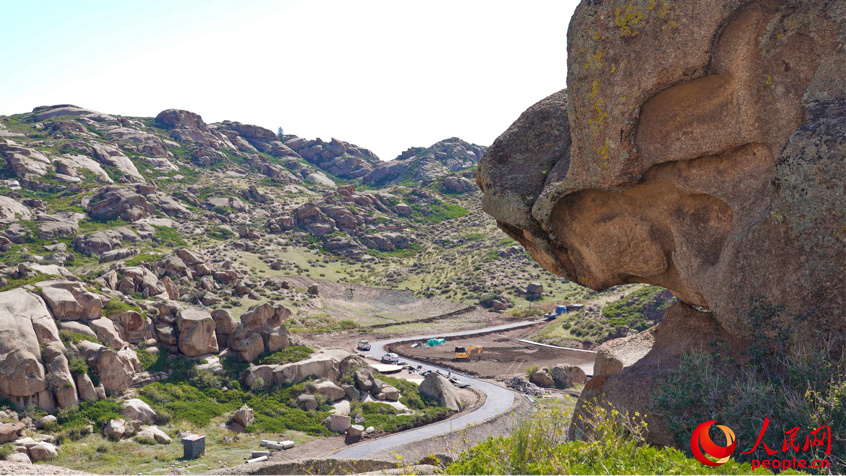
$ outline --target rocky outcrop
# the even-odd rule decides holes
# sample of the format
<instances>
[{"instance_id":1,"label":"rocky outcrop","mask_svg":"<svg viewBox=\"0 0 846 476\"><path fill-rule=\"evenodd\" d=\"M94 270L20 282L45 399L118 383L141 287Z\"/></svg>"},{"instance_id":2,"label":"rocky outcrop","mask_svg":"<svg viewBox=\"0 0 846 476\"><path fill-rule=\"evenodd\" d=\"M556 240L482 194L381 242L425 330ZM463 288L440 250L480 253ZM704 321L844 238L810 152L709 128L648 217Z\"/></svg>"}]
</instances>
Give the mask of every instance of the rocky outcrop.
<instances>
[{"instance_id":1,"label":"rocky outcrop","mask_svg":"<svg viewBox=\"0 0 846 476\"><path fill-rule=\"evenodd\" d=\"M166 194L146 185L137 185L133 188L116 185L101 188L96 195L92 197L89 203L90 208L89 213L92 217L102 220L113 220L118 218L132 222L154 215L156 210L160 210L168 216L180 218L188 218L192 216L191 212L181 204Z\"/></svg>"},{"instance_id":2,"label":"rocky outcrop","mask_svg":"<svg viewBox=\"0 0 846 476\"><path fill-rule=\"evenodd\" d=\"M362 180L365 184L382 185L390 183L398 183L404 180L427 183L454 172L475 166L486 152L486 147L468 143L458 138L451 138L436 143L428 148L415 148L409 149L392 161L378 163L371 172L364 176Z\"/></svg>"},{"instance_id":3,"label":"rocky outcrop","mask_svg":"<svg viewBox=\"0 0 846 476\"><path fill-rule=\"evenodd\" d=\"M39 283L42 297L49 307L55 319L73 321L80 320L87 321L101 318L101 311L104 304L102 296L87 290L81 281L52 280Z\"/></svg>"},{"instance_id":4,"label":"rocky outcrop","mask_svg":"<svg viewBox=\"0 0 846 476\"><path fill-rule=\"evenodd\" d=\"M215 334L215 322L209 312L203 309L197 309L193 308L180 311L177 321L177 326L179 330L179 338L178 343L179 349L183 354L194 357L211 353L217 353L218 349L217 338Z\"/></svg>"},{"instance_id":5,"label":"rocky outcrop","mask_svg":"<svg viewBox=\"0 0 846 476\"><path fill-rule=\"evenodd\" d=\"M141 369L141 365L134 350L128 348L118 351L102 345L87 341L80 341L79 350L86 359L89 366L99 378L105 390L110 394L123 392L131 386L135 372Z\"/></svg>"},{"instance_id":6,"label":"rocky outcrop","mask_svg":"<svg viewBox=\"0 0 846 476\"><path fill-rule=\"evenodd\" d=\"M688 306L677 344L700 345L698 339L681 331L708 317L727 338L740 339L753 330L748 317L759 305L782 310L765 316L802 334L820 328L841 334L845 327L846 246L841 238L846 198L840 191L846 183L843 140L846 97L846 17L829 2L811 0L794 5L787 2L719 0L704 8L694 2L680 3L672 9L647 8L644 2L629 2L624 20L614 2L583 2L570 23L567 88L530 108L494 143L479 165L477 181L484 194L483 206L505 232L525 246L544 268L597 291L625 283L642 282L664 286L685 303L713 311L706 315ZM649 414L640 391L655 387L671 365L660 368L649 363L658 350L659 336L651 343L631 337L615 345L634 347L619 354L640 356L645 363L628 363L619 374L608 374L601 364L589 386L610 400L627 409ZM653 441L661 440L658 422L649 426ZM791 316L803 316L802 323L794 323ZM680 313L680 305L666 314Z\"/></svg>"},{"instance_id":7,"label":"rocky outcrop","mask_svg":"<svg viewBox=\"0 0 846 476\"><path fill-rule=\"evenodd\" d=\"M269 302L252 308L246 313L241 316L241 322L229 333L228 344L230 349L238 353L244 361L251 362L266 350L271 353L286 347L290 344L286 327L283 323L290 317L291 312L288 308Z\"/></svg>"},{"instance_id":8,"label":"rocky outcrop","mask_svg":"<svg viewBox=\"0 0 846 476\"><path fill-rule=\"evenodd\" d=\"M357 179L370 173L376 164L380 164L380 159L371 151L346 142L334 139L327 143L319 139L309 140L294 136L286 136L285 144L307 161L338 177L348 179Z\"/></svg>"},{"instance_id":9,"label":"rocky outcrop","mask_svg":"<svg viewBox=\"0 0 846 476\"><path fill-rule=\"evenodd\" d=\"M63 403L71 402L75 397L64 392L64 384L68 382L67 362L61 352L65 348L59 338L58 329L45 303L41 298L22 289L16 289L0 293L0 395L9 398L22 408L31 405L36 405L48 410L55 410L54 390L60 390ZM50 350L45 354L47 361L42 361L41 345Z\"/></svg>"}]
</instances>

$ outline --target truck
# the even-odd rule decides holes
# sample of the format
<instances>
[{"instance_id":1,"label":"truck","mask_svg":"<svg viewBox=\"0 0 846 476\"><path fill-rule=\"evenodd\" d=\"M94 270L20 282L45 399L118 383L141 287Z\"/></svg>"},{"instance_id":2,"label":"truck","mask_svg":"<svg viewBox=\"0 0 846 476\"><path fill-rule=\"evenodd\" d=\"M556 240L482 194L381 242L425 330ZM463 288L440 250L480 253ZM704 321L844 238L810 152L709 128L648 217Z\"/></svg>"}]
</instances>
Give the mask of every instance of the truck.
<instances>
[{"instance_id":1,"label":"truck","mask_svg":"<svg viewBox=\"0 0 846 476\"><path fill-rule=\"evenodd\" d=\"M568 305L557 305L555 311L552 312L543 316L547 320L551 320L555 319L563 314L568 312Z\"/></svg>"}]
</instances>

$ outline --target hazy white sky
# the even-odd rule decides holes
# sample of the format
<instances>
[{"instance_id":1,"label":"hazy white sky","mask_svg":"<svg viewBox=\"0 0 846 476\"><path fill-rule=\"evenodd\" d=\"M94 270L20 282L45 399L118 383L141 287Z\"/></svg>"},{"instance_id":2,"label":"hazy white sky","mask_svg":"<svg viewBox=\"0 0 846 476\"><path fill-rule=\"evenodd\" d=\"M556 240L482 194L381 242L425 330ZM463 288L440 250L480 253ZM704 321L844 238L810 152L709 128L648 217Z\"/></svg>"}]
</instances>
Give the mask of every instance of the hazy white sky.
<instances>
[{"instance_id":1,"label":"hazy white sky","mask_svg":"<svg viewBox=\"0 0 846 476\"><path fill-rule=\"evenodd\" d=\"M170 107L198 112L207 123L230 119L312 138L339 138L371 149L385 161L411 146L426 146L453 135L487 146L529 106L566 85L566 30L578 0L536 1L437 1L321 1L214 0L160 1L29 1L0 0L0 14L5 20L0 33L0 115L26 112L38 105L68 103L119 115L153 116Z\"/></svg>"}]
</instances>

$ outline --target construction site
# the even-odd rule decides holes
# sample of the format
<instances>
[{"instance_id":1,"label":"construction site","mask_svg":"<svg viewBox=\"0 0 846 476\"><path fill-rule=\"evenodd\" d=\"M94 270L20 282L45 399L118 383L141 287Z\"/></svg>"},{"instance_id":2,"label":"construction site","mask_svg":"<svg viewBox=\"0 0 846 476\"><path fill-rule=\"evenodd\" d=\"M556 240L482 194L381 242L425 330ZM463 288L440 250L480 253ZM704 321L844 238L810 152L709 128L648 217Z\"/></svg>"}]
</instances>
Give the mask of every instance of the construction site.
<instances>
[{"instance_id":1,"label":"construction site","mask_svg":"<svg viewBox=\"0 0 846 476\"><path fill-rule=\"evenodd\" d=\"M527 367L535 365L542 367L552 367L558 364L567 364L580 367L588 376L592 375L595 356L594 352L550 346L531 342L526 339L537 329L529 327L493 333L445 338L443 344L426 346L430 339L437 339L438 335L415 341L408 341L387 345L386 350L404 357L475 376L492 379L510 377L516 375L524 375Z\"/></svg>"}]
</instances>

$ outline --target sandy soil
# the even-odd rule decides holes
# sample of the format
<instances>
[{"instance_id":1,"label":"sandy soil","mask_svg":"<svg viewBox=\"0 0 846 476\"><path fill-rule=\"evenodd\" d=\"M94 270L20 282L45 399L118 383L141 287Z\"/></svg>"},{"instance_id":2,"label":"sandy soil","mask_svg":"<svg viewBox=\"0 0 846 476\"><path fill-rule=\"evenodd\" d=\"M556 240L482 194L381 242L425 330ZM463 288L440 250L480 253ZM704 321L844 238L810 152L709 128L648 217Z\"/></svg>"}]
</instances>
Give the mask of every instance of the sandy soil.
<instances>
[{"instance_id":1,"label":"sandy soil","mask_svg":"<svg viewBox=\"0 0 846 476\"><path fill-rule=\"evenodd\" d=\"M415 348L410 347L412 343L395 344L388 347L395 353L418 360L484 378L506 378L516 375L523 375L527 366L551 367L557 364L567 364L580 366L588 375L593 375L593 366L596 354L583 352L539 346L518 341L517 338L523 338L533 330L521 329L518 330L465 338L448 338L445 345L432 347L422 346L423 341L418 341L421 345ZM466 361L457 362L453 360L455 347L461 346L468 350L471 345L484 347L479 356L475 353Z\"/></svg>"}]
</instances>

